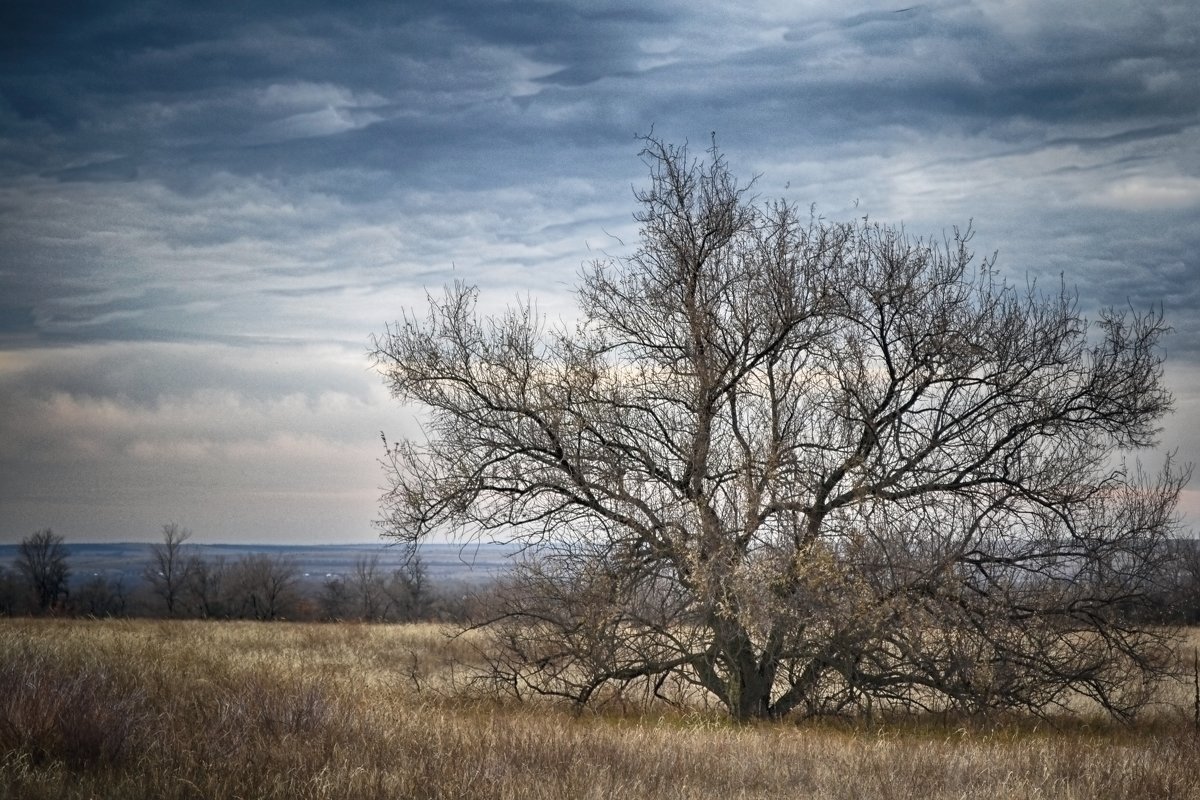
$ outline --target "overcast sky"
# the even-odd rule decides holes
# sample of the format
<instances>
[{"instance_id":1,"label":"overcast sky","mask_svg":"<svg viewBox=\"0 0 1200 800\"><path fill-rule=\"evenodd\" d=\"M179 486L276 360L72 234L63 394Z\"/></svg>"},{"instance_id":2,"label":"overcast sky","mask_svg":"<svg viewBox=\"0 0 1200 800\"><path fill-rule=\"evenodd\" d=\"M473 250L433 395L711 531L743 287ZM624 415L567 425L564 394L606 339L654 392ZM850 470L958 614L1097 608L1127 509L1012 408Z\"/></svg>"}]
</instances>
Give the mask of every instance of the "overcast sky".
<instances>
[{"instance_id":1,"label":"overcast sky","mask_svg":"<svg viewBox=\"0 0 1200 800\"><path fill-rule=\"evenodd\" d=\"M1194 1L949 0L912 6L837 0L737 3L700 0L460 1L267 4L7 2L0 5L0 543L50 527L71 541L148 540L168 521L194 529L197 542L370 542L380 487L381 430L393 440L413 431L412 413L389 398L366 356L372 334L451 280L479 283L487 306L531 294L549 314L571 314L571 288L583 262L635 239L632 188L647 181L635 134L649 132L702 150L714 130L736 174L759 175L758 194L785 197L838 221L862 214L933 236L974 219L975 243L1015 283L1067 281L1091 316L1101 305L1163 306L1176 331L1168 341L1167 373L1177 401L1163 438L1186 462L1200 459L1200 27ZM1190 524L1200 523L1200 477L1184 503Z\"/></svg>"}]
</instances>

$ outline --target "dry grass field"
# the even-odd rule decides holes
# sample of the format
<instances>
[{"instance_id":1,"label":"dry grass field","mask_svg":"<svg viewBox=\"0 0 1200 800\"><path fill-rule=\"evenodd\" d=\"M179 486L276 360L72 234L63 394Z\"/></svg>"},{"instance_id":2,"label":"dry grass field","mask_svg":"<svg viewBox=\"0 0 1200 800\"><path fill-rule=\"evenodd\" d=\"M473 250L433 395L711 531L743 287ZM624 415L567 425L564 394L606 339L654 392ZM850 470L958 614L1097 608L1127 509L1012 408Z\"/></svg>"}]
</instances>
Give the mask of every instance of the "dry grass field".
<instances>
[{"instance_id":1,"label":"dry grass field","mask_svg":"<svg viewBox=\"0 0 1200 800\"><path fill-rule=\"evenodd\" d=\"M732 725L713 713L614 709L578 714L551 704L518 704L472 694L463 680L474 654L468 642L450 640L434 627L215 622L0 620L0 797L25 798L928 798L1200 798L1200 735L1193 726L1191 682L1130 728L1101 720L967 724L933 720L872 724L839 722Z\"/></svg>"}]
</instances>

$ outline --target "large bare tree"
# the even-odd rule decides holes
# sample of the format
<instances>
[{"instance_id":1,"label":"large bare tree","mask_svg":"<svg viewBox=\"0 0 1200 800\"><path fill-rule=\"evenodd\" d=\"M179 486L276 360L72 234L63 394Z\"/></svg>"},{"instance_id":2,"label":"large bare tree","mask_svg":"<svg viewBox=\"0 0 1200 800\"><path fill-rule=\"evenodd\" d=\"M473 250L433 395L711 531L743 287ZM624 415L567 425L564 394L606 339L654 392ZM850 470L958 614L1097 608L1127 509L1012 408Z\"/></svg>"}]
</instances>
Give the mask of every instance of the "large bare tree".
<instances>
[{"instance_id":1,"label":"large bare tree","mask_svg":"<svg viewBox=\"0 0 1200 800\"><path fill-rule=\"evenodd\" d=\"M1133 713L1165 661L1167 634L1132 622L1154 579L1186 472L1169 464L1153 480L1122 464L1121 454L1154 445L1158 421L1170 408L1158 344L1167 329L1160 314L1105 310L1090 324L1068 290L1012 287L969 251L970 229L931 241L863 220L838 225L749 197L714 146L706 160L650 137L642 155L650 170L650 187L636 193L642 240L632 255L595 262L581 276L578 325L551 325L528 304L488 318L476 313L477 289L457 284L377 337L373 358L396 397L423 407L426 437L387 446L390 489L383 498L384 534L409 542L446 532L518 543L530 553L490 626L497 637L496 675L516 690L562 694L579 701L630 690L714 698L737 718L891 708L1054 710L1086 695L1119 717Z\"/></svg>"}]
</instances>

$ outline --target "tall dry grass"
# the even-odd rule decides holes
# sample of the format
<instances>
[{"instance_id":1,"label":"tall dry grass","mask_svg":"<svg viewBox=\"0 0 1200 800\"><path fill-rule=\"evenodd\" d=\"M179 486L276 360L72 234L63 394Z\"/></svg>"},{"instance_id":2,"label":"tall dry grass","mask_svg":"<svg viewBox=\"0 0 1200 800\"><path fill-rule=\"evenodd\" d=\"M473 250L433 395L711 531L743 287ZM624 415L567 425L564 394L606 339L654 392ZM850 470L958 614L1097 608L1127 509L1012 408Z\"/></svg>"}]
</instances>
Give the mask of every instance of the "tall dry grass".
<instances>
[{"instance_id":1,"label":"tall dry grass","mask_svg":"<svg viewBox=\"0 0 1200 800\"><path fill-rule=\"evenodd\" d=\"M1016 798L1200 798L1200 735L1192 726L1190 684L1180 684L1178 699L1130 729L1099 720L966 726L941 720L908 721L865 728L848 723L731 725L715 715L614 711L577 716L555 705L517 705L463 692L461 676L474 655L469 642L448 639L432 626L392 626L123 621L11 620L0 622L0 797L27 798L711 798Z\"/></svg>"}]
</instances>

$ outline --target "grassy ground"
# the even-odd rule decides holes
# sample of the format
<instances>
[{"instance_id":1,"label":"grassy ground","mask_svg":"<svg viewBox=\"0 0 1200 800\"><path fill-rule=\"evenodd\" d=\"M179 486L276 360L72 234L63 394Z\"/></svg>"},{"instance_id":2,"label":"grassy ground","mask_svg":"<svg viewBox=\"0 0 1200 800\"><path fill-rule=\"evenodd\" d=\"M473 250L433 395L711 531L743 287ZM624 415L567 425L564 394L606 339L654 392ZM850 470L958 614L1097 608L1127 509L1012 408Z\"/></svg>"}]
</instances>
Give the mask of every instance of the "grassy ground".
<instances>
[{"instance_id":1,"label":"grassy ground","mask_svg":"<svg viewBox=\"0 0 1200 800\"><path fill-rule=\"evenodd\" d=\"M430 626L386 626L125 621L0 620L0 797L27 798L714 798L1200 798L1200 736L1192 725L1191 686L1181 687L1177 707L1158 709L1132 729L1101 721L963 728L930 721L868 728L825 723L733 726L714 716L617 712L576 716L553 706L514 705L470 696L457 688L473 650Z\"/></svg>"}]
</instances>

